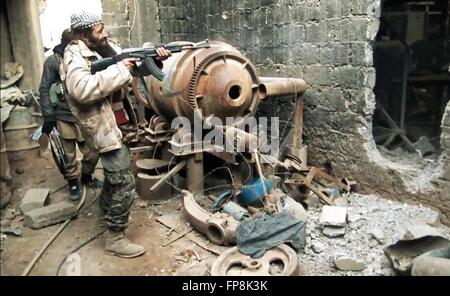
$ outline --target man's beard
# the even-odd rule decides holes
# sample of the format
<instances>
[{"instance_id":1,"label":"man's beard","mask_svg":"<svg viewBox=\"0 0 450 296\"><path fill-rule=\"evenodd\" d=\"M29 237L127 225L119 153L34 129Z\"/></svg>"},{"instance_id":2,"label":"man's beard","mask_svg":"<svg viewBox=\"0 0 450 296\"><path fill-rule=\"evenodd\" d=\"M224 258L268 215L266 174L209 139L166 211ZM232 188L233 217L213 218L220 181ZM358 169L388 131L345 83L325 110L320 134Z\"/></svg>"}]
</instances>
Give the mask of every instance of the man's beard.
<instances>
[{"instance_id":1,"label":"man's beard","mask_svg":"<svg viewBox=\"0 0 450 296\"><path fill-rule=\"evenodd\" d=\"M114 49L110 46L107 40L107 39L100 40L91 38L93 39L89 41L93 44L93 46L95 51L100 54L103 58L110 57L111 57L117 54Z\"/></svg>"},{"instance_id":2,"label":"man's beard","mask_svg":"<svg viewBox=\"0 0 450 296\"><path fill-rule=\"evenodd\" d=\"M104 48L108 46L108 43L106 38L104 39L97 39L91 36L88 40L93 46L93 47L95 50Z\"/></svg>"}]
</instances>

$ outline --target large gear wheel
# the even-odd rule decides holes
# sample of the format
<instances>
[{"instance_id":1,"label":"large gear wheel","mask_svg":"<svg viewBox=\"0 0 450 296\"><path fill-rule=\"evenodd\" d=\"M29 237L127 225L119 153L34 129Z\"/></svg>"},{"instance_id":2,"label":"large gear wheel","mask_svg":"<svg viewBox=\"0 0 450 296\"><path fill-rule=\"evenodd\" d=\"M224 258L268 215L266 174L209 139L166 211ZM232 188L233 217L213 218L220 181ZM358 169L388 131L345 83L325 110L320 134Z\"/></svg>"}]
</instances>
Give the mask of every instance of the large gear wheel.
<instances>
[{"instance_id":1,"label":"large gear wheel","mask_svg":"<svg viewBox=\"0 0 450 296\"><path fill-rule=\"evenodd\" d=\"M260 258L254 259L247 255L240 253L237 247L234 247L221 254L212 265L211 272L211 276L294 276L299 274L299 266L298 257L295 251L285 244L283 244L266 251L264 255Z\"/></svg>"},{"instance_id":2,"label":"large gear wheel","mask_svg":"<svg viewBox=\"0 0 450 296\"><path fill-rule=\"evenodd\" d=\"M197 87L199 80L201 76L204 72L207 66L213 61L218 59L222 59L225 61L228 59L233 59L243 64L244 66L249 68L249 72L253 81L258 81L258 77L256 76L256 72L252 64L246 58L232 52L226 51L221 51L210 55L205 58L196 66L191 78L189 82L188 89L189 102L194 110L194 114L199 117L202 121L204 118L200 108L198 104L197 97Z\"/></svg>"}]
</instances>

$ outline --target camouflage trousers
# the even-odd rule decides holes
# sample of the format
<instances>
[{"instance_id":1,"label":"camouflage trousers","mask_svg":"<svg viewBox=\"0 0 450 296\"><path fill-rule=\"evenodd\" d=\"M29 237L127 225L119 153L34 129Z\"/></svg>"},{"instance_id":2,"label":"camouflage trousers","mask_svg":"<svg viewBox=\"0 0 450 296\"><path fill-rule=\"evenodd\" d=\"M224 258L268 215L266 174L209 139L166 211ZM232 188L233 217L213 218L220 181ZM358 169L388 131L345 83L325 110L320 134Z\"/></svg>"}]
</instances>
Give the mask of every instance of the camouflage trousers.
<instances>
[{"instance_id":1,"label":"camouflage trousers","mask_svg":"<svg viewBox=\"0 0 450 296\"><path fill-rule=\"evenodd\" d=\"M84 139L79 128L76 124L62 121L57 121L57 128L61 136L61 143L64 149L66 161L66 169L64 177L67 181L79 177L80 173L79 164L77 160L77 152L76 147L78 146L83 156L81 163L81 173L88 175L92 175L94 171L99 158L98 154L94 152L92 145Z\"/></svg>"},{"instance_id":2,"label":"camouflage trousers","mask_svg":"<svg viewBox=\"0 0 450 296\"><path fill-rule=\"evenodd\" d=\"M100 154L105 176L102 191L100 197L100 208L104 211L107 228L114 231L120 231L125 229L128 225L128 218L135 196L135 180L130 168L130 154L127 148L124 146L120 149L119 149Z\"/></svg>"}]
</instances>

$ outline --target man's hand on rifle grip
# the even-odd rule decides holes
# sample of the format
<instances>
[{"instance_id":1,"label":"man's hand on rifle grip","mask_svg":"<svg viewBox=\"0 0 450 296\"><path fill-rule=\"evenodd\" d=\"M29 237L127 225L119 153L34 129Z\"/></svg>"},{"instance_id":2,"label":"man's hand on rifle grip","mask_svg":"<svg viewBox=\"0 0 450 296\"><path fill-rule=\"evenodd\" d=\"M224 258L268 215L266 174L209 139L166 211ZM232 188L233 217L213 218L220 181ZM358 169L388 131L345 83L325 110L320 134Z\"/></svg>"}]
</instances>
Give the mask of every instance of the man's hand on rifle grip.
<instances>
[{"instance_id":1,"label":"man's hand on rifle grip","mask_svg":"<svg viewBox=\"0 0 450 296\"><path fill-rule=\"evenodd\" d=\"M130 72L132 70L136 62L140 60L137 58L127 58L125 59L124 59L120 62L123 63L126 67Z\"/></svg>"},{"instance_id":2,"label":"man's hand on rifle grip","mask_svg":"<svg viewBox=\"0 0 450 296\"><path fill-rule=\"evenodd\" d=\"M161 61L165 60L172 55L171 51L166 49L163 47L155 48L158 55L156 58L157 60Z\"/></svg>"}]
</instances>

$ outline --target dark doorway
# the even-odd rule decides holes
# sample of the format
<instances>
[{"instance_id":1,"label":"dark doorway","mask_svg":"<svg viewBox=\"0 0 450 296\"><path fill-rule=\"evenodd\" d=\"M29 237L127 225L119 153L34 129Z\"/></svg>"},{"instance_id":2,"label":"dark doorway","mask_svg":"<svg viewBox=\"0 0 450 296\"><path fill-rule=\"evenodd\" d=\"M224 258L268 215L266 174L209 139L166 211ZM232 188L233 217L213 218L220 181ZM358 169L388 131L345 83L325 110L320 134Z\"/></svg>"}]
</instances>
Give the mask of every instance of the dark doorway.
<instances>
[{"instance_id":1,"label":"dark doorway","mask_svg":"<svg viewBox=\"0 0 450 296\"><path fill-rule=\"evenodd\" d=\"M376 97L376 110L374 115L373 126L374 139L378 145L387 148L379 150L400 150L414 153L418 152L423 157L437 158L440 152L439 144L441 131L440 125L445 107L449 100L450 90L449 0L415 1L384 0L382 4L379 32L374 43L374 63L376 70L376 85L374 90Z\"/></svg>"}]
</instances>

